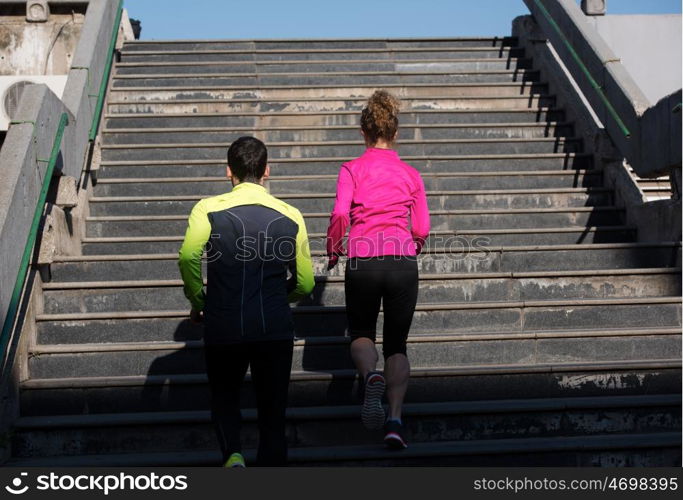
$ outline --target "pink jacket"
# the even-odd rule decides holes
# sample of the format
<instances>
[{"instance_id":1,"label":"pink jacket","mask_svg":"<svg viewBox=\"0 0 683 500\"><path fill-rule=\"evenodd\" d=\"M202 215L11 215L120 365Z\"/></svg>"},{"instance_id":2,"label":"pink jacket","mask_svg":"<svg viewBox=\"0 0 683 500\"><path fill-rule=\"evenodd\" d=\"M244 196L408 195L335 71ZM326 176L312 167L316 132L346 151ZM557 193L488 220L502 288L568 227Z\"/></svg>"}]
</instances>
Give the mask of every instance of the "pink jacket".
<instances>
[{"instance_id":1,"label":"pink jacket","mask_svg":"<svg viewBox=\"0 0 683 500\"><path fill-rule=\"evenodd\" d=\"M430 229L429 211L423 182L418 171L401 161L397 152L390 149L368 148L362 156L342 165L338 178L336 200L327 234L327 252L329 256L345 254L342 241L350 221L351 227L348 239L348 257L373 257L385 255L415 256L419 254Z\"/></svg>"}]
</instances>

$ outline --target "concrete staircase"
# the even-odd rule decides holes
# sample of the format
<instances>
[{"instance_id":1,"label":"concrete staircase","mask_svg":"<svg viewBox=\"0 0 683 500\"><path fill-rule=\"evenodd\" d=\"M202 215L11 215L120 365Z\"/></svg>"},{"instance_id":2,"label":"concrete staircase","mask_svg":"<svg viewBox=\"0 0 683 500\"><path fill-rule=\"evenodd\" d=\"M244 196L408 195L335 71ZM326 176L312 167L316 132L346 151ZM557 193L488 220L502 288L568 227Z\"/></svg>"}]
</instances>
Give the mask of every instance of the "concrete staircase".
<instances>
[{"instance_id":1,"label":"concrete staircase","mask_svg":"<svg viewBox=\"0 0 683 500\"><path fill-rule=\"evenodd\" d=\"M15 465L162 465L218 463L218 451L209 418L200 329L190 324L175 261L190 209L198 199L230 189L224 177L227 145L239 135L254 134L268 143L272 170L269 191L301 209L307 221L318 280L313 298L295 307L297 334L292 380L289 434L292 463L314 465L680 465L680 346L681 315L680 242L640 243L595 165L531 63L509 38L495 39L209 42L136 42L125 45L111 82L101 136L102 154L92 194L82 256L64 258L52 266L29 362L30 377L22 385L21 412L13 440ZM386 88L403 99L399 154L421 171L428 191L434 232L420 261L421 290L408 350L414 369L405 413L410 449L396 454L383 450L379 436L360 427L357 386L345 336L342 266L326 275L323 241L340 163L363 152L357 123L363 102L377 88ZM254 402L247 382L245 444L252 449L256 440Z\"/></svg>"},{"instance_id":2,"label":"concrete staircase","mask_svg":"<svg viewBox=\"0 0 683 500\"><path fill-rule=\"evenodd\" d=\"M642 178L637 175L633 169L629 167L629 172L642 192L646 201L655 201L669 199L672 197L672 187L669 175L667 175L654 178Z\"/></svg>"}]
</instances>

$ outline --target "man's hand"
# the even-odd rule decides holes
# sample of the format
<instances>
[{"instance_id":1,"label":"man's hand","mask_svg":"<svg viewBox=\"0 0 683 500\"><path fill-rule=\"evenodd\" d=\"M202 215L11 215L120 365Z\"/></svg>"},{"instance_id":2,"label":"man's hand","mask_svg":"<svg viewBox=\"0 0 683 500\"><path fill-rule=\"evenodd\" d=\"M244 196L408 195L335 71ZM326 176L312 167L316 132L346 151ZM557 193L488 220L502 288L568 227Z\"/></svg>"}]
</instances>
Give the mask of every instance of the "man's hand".
<instances>
[{"instance_id":1,"label":"man's hand","mask_svg":"<svg viewBox=\"0 0 683 500\"><path fill-rule=\"evenodd\" d=\"M203 311L197 311L193 309L192 309L190 313L190 318L193 324L199 324L203 323Z\"/></svg>"}]
</instances>

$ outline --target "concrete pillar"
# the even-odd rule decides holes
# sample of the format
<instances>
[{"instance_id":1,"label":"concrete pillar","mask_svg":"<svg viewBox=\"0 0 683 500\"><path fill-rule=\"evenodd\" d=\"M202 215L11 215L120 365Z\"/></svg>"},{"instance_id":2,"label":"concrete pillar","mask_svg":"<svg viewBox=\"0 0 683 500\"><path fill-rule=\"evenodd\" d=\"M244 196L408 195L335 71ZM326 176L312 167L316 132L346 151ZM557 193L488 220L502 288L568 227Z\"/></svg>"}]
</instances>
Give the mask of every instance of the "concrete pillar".
<instances>
[{"instance_id":1,"label":"concrete pillar","mask_svg":"<svg viewBox=\"0 0 683 500\"><path fill-rule=\"evenodd\" d=\"M606 14L606 4L607 0L581 0L581 8L584 14L591 16L600 16Z\"/></svg>"},{"instance_id":2,"label":"concrete pillar","mask_svg":"<svg viewBox=\"0 0 683 500\"><path fill-rule=\"evenodd\" d=\"M28 22L47 22L49 18L50 14L49 4L47 0L29 0L26 4L26 18Z\"/></svg>"}]
</instances>

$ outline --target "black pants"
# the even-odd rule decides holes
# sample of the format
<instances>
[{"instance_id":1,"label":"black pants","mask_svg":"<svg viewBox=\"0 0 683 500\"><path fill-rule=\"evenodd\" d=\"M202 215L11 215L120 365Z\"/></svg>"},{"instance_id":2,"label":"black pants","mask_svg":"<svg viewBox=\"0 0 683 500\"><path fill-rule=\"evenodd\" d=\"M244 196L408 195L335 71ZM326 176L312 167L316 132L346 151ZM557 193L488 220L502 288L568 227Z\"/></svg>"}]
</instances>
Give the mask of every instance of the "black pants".
<instances>
[{"instance_id":1,"label":"black pants","mask_svg":"<svg viewBox=\"0 0 683 500\"><path fill-rule=\"evenodd\" d=\"M416 306L418 293L418 270L416 257L404 256L384 256L368 258L352 258L347 261L345 277L345 295L349 332L352 339L364 337L376 341L376 324L382 302L383 304L384 318L383 333L383 354L385 359L394 354L406 354L406 343Z\"/></svg>"},{"instance_id":2,"label":"black pants","mask_svg":"<svg viewBox=\"0 0 683 500\"><path fill-rule=\"evenodd\" d=\"M251 365L251 376L256 396L258 416L259 442L257 460L259 466L285 466L287 459L287 445L285 431L286 424L285 417L293 351L293 339L282 341L268 341L223 345L209 345L205 348L207 373L211 394L211 412L223 456L224 463L232 453L241 452L240 432L241 428L240 393L247 369Z\"/></svg>"}]
</instances>

